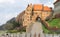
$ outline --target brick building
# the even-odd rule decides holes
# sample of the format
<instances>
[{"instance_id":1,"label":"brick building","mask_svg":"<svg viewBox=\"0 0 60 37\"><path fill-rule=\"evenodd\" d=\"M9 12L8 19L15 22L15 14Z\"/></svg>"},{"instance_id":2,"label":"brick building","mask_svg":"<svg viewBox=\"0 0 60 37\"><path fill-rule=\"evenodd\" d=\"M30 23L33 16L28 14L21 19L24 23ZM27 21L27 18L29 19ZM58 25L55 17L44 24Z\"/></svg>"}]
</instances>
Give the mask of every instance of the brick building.
<instances>
[{"instance_id":1,"label":"brick building","mask_svg":"<svg viewBox=\"0 0 60 37\"><path fill-rule=\"evenodd\" d=\"M42 19L42 20L46 20L48 18L51 17L52 14L52 8L49 7L48 6L45 6L41 4L35 4L33 5L31 4L27 6L26 10L23 11L23 12L17 16L17 19L16 19L18 22L22 22L23 26L29 26L33 22L34 23L35 21L37 21L37 18ZM20 16L21 15L21 16ZM19 21L20 20L20 21Z\"/></svg>"}]
</instances>

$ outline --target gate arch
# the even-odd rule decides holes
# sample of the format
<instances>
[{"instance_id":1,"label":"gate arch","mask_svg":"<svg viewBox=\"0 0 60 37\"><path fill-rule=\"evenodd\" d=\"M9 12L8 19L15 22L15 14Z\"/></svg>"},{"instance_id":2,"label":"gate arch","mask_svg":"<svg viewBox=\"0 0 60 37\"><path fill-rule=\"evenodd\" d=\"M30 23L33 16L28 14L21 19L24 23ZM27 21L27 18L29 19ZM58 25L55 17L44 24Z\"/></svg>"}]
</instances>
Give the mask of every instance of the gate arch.
<instances>
[{"instance_id":1,"label":"gate arch","mask_svg":"<svg viewBox=\"0 0 60 37\"><path fill-rule=\"evenodd\" d=\"M35 20L40 22L41 20L42 19L38 16L35 18L37 19Z\"/></svg>"}]
</instances>

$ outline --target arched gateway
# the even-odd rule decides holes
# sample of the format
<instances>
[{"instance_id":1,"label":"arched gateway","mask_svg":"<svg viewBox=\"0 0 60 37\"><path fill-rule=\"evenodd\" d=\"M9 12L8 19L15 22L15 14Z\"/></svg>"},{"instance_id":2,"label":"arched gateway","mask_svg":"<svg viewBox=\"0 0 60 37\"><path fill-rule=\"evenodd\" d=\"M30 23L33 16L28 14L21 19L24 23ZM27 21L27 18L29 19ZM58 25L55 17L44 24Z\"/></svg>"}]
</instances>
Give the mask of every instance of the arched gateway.
<instances>
[{"instance_id":1,"label":"arched gateway","mask_svg":"<svg viewBox=\"0 0 60 37\"><path fill-rule=\"evenodd\" d=\"M36 22L37 21L41 22L41 19L38 15L36 18Z\"/></svg>"}]
</instances>

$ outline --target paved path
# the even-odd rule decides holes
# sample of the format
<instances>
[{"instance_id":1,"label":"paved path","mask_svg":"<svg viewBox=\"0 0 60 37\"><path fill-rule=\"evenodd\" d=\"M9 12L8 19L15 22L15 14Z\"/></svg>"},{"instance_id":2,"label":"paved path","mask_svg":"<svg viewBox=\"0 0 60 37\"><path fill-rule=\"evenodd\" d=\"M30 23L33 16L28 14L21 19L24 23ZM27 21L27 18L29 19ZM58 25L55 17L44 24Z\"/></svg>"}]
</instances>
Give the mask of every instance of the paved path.
<instances>
[{"instance_id":1,"label":"paved path","mask_svg":"<svg viewBox=\"0 0 60 37\"><path fill-rule=\"evenodd\" d=\"M35 33L39 34L40 32L40 37L44 37L42 26L41 22L35 22L32 26L31 33L35 34L33 33Z\"/></svg>"}]
</instances>

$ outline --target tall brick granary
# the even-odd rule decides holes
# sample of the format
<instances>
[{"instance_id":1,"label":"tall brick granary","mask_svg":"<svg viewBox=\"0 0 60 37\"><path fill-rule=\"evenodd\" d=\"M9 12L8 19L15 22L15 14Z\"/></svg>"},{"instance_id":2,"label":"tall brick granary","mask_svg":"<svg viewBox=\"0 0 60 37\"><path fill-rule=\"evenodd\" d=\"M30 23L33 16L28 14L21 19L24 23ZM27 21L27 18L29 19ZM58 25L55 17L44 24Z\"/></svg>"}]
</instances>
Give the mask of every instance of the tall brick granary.
<instances>
[{"instance_id":1,"label":"tall brick granary","mask_svg":"<svg viewBox=\"0 0 60 37\"><path fill-rule=\"evenodd\" d=\"M39 18L43 20L45 20L50 17L52 16L52 8L51 8L47 6L45 6L41 4L33 4L35 5L29 4L31 5L28 5L26 9L17 16L16 20L17 22L22 23L22 25L27 27L28 26L32 23L36 22L37 20L37 18Z\"/></svg>"}]
</instances>

